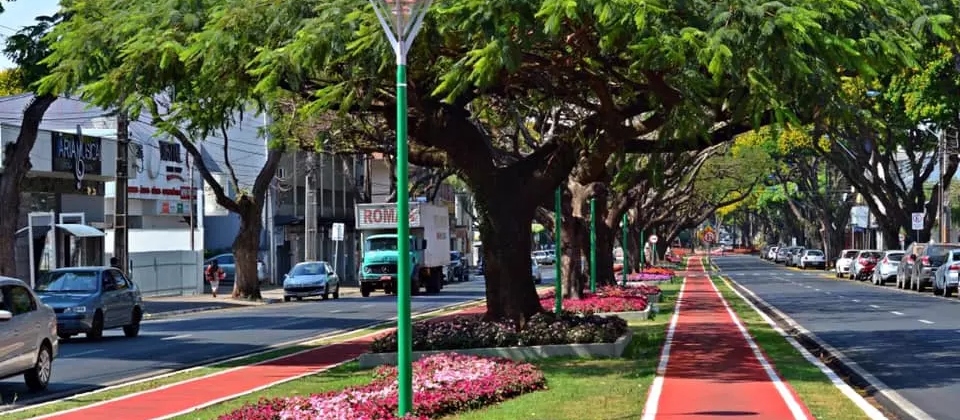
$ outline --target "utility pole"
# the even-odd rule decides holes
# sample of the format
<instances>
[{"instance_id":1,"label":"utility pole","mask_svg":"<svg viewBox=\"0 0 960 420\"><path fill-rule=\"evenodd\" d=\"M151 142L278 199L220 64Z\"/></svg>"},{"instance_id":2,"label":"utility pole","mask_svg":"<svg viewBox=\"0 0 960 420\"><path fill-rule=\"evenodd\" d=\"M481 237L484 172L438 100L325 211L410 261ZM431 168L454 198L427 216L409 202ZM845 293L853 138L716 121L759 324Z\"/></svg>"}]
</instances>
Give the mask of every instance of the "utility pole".
<instances>
[{"instance_id":1,"label":"utility pole","mask_svg":"<svg viewBox=\"0 0 960 420\"><path fill-rule=\"evenodd\" d=\"M266 209L265 216L267 225L268 243L269 251L267 257L269 266L270 280L271 285L277 283L276 245L275 236L274 207L276 180L276 174L274 173L268 186L266 194ZM269 146L270 140L269 133L269 129L264 130L265 136L265 157L269 155ZM264 124L265 128L269 127L270 122L268 114L264 112Z\"/></svg>"},{"instance_id":2,"label":"utility pole","mask_svg":"<svg viewBox=\"0 0 960 420\"><path fill-rule=\"evenodd\" d=\"M117 177L115 192L114 235L114 257L118 259L120 266L120 270L129 277L129 255L128 250L129 242L128 222L127 218L128 204L129 164L128 160L129 150L129 140L128 117L125 111L121 110L117 116L117 165L116 169ZM82 142L82 138L78 132L78 142Z\"/></svg>"},{"instance_id":3,"label":"utility pole","mask_svg":"<svg viewBox=\"0 0 960 420\"><path fill-rule=\"evenodd\" d=\"M189 206L189 232L190 250L195 251L195 215L196 213L194 195L195 190L194 185L194 173L193 168L191 165L191 157L189 153L186 153L186 164L188 172L189 182L189 194L188 198Z\"/></svg>"},{"instance_id":4,"label":"utility pole","mask_svg":"<svg viewBox=\"0 0 960 420\"><path fill-rule=\"evenodd\" d=\"M316 193L314 180L316 167L315 162L315 153L308 151L307 158L307 165L305 179L304 215L305 241L305 261L317 261L317 256L316 250L317 244L317 234Z\"/></svg>"},{"instance_id":5,"label":"utility pole","mask_svg":"<svg viewBox=\"0 0 960 420\"><path fill-rule=\"evenodd\" d=\"M938 184L939 188L938 201L938 214L940 242L949 242L948 237L946 217L947 213L945 206L945 196L944 180L945 158L946 154L945 145L945 130L941 128L938 134L938 151L939 155Z\"/></svg>"}]
</instances>

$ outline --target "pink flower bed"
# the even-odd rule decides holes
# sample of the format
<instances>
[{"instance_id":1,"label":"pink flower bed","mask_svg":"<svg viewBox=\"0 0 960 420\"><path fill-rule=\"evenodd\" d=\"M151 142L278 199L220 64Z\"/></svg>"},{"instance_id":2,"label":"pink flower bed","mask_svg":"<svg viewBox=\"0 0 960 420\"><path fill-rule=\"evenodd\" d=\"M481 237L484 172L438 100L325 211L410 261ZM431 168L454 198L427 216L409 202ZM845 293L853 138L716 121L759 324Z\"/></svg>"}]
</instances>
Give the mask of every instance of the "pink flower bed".
<instances>
[{"instance_id":1,"label":"pink flower bed","mask_svg":"<svg viewBox=\"0 0 960 420\"><path fill-rule=\"evenodd\" d=\"M507 359L488 358L450 353L429 356L414 363L414 414L399 418L395 415L397 408L397 371L395 367L382 367L377 370L371 383L329 393L265 400L245 406L231 413L218 417L222 420L425 420L501 402L521 394L546 388L546 381L541 371L532 364L515 362Z\"/></svg>"},{"instance_id":2,"label":"pink flower bed","mask_svg":"<svg viewBox=\"0 0 960 420\"><path fill-rule=\"evenodd\" d=\"M630 282L655 281L665 281L670 280L672 276L668 274L641 273L640 273L631 273L633 274L628 274L627 279Z\"/></svg>"},{"instance_id":3,"label":"pink flower bed","mask_svg":"<svg viewBox=\"0 0 960 420\"><path fill-rule=\"evenodd\" d=\"M648 300L642 290L638 288L624 288L613 286L607 286L598 290L596 294L585 293L582 299L564 299L562 303L564 311L586 314L618 312L625 312L644 311L648 305ZM553 307L555 293L547 292L541 300L541 305L547 308Z\"/></svg>"}]
</instances>

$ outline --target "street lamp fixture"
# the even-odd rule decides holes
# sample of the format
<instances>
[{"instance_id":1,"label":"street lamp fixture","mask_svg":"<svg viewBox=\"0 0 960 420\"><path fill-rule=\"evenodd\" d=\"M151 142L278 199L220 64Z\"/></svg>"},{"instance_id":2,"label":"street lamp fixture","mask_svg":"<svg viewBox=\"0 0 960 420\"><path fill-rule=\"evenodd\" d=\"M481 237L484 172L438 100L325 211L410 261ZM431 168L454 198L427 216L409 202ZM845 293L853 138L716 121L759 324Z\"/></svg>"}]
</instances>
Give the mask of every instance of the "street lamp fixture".
<instances>
[{"instance_id":1,"label":"street lamp fixture","mask_svg":"<svg viewBox=\"0 0 960 420\"><path fill-rule=\"evenodd\" d=\"M409 228L408 167L406 73L406 58L414 40L421 27L425 16L431 4L431 0L369 0L394 50L397 62L396 81L396 104L397 108L396 139L396 176L398 188L397 195L397 284L398 392L398 415L402 417L412 412L413 404L412 371L411 269L409 254L410 239Z\"/></svg>"}]
</instances>

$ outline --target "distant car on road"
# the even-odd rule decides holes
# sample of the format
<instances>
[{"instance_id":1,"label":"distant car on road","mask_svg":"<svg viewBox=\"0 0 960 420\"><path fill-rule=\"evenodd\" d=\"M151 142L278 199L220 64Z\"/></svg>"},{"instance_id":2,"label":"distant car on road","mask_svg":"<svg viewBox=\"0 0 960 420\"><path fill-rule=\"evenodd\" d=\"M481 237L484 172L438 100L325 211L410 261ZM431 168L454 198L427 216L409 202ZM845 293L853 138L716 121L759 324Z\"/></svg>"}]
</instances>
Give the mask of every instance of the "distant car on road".
<instances>
[{"instance_id":1,"label":"distant car on road","mask_svg":"<svg viewBox=\"0 0 960 420\"><path fill-rule=\"evenodd\" d=\"M144 309L141 293L137 286L123 275L118 269L110 267L71 267L56 269L46 273L38 279L34 290L43 303L52 307L56 314L58 336L62 339L68 339L74 335L84 333L91 339L100 339L105 329L122 328L126 336L132 338L138 336Z\"/></svg>"},{"instance_id":2,"label":"distant car on road","mask_svg":"<svg viewBox=\"0 0 960 420\"><path fill-rule=\"evenodd\" d=\"M48 386L52 371L52 364L58 353L57 317L52 308L42 303L25 282L12 278L0 277L0 379L23 375L28 388L33 391L42 391Z\"/></svg>"},{"instance_id":3,"label":"distant car on road","mask_svg":"<svg viewBox=\"0 0 960 420\"><path fill-rule=\"evenodd\" d=\"M462 282L470 280L466 261L462 254L458 251L450 251L451 261L450 265L447 270L448 276L447 278L452 282L457 281Z\"/></svg>"},{"instance_id":4,"label":"distant car on road","mask_svg":"<svg viewBox=\"0 0 960 420\"><path fill-rule=\"evenodd\" d=\"M768 251L766 257L767 260L774 261L778 252L779 248L778 246L772 246Z\"/></svg>"},{"instance_id":5,"label":"distant car on road","mask_svg":"<svg viewBox=\"0 0 960 420\"><path fill-rule=\"evenodd\" d=\"M542 284L543 280L543 277L541 269L539 265L536 261L532 261L532 274L534 281L535 284Z\"/></svg>"},{"instance_id":6,"label":"distant car on road","mask_svg":"<svg viewBox=\"0 0 960 420\"><path fill-rule=\"evenodd\" d=\"M835 264L835 274L837 278L842 278L849 274L851 270L853 260L858 254L859 250L853 249L845 249L841 251L840 255Z\"/></svg>"},{"instance_id":7,"label":"distant car on road","mask_svg":"<svg viewBox=\"0 0 960 420\"><path fill-rule=\"evenodd\" d=\"M325 301L332 295L335 300L340 298L340 279L329 263L323 261L301 262L293 267L289 273L285 276L283 284L284 296L284 301L288 302L292 299L302 300L306 297L320 297Z\"/></svg>"},{"instance_id":8,"label":"distant car on road","mask_svg":"<svg viewBox=\"0 0 960 420\"><path fill-rule=\"evenodd\" d=\"M776 263L786 263L789 257L789 249L785 247L780 247L776 252L776 254L773 260Z\"/></svg>"},{"instance_id":9,"label":"distant car on road","mask_svg":"<svg viewBox=\"0 0 960 420\"><path fill-rule=\"evenodd\" d=\"M825 255L821 250L809 249L803 251L800 255L798 264L799 268L804 269L811 267L825 269L826 265Z\"/></svg>"},{"instance_id":10,"label":"distant car on road","mask_svg":"<svg viewBox=\"0 0 960 420\"><path fill-rule=\"evenodd\" d=\"M925 247L921 253L917 255L916 261L913 266L911 289L922 292L928 284L932 284L933 273L946 261L949 253L954 250L960 250L960 244L934 243Z\"/></svg>"},{"instance_id":11,"label":"distant car on road","mask_svg":"<svg viewBox=\"0 0 960 420\"><path fill-rule=\"evenodd\" d=\"M948 254L946 259L942 265L936 270L933 283L934 295L941 295L949 297L958 290L958 285L960 285L960 250L951 250Z\"/></svg>"},{"instance_id":12,"label":"distant car on road","mask_svg":"<svg viewBox=\"0 0 960 420\"><path fill-rule=\"evenodd\" d=\"M534 251L531 256L538 264L545 265L550 265L554 263L554 259L548 251Z\"/></svg>"},{"instance_id":13,"label":"distant car on road","mask_svg":"<svg viewBox=\"0 0 960 420\"><path fill-rule=\"evenodd\" d=\"M878 285L884 285L887 281L895 280L900 262L904 255L904 251L895 250L891 251L885 251L883 257L878 264L874 271L872 279L873 284Z\"/></svg>"},{"instance_id":14,"label":"distant car on road","mask_svg":"<svg viewBox=\"0 0 960 420\"><path fill-rule=\"evenodd\" d=\"M801 247L797 247L792 250L790 255L790 259L786 265L789 266L799 267L801 259L806 249Z\"/></svg>"}]
</instances>

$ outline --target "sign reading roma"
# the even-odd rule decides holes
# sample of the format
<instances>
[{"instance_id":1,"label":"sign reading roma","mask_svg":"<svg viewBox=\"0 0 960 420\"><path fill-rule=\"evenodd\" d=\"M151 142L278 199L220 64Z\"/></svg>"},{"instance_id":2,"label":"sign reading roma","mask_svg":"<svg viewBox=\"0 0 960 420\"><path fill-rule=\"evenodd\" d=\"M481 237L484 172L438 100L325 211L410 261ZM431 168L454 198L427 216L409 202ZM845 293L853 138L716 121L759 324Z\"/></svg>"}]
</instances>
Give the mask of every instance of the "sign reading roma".
<instances>
[{"instance_id":1,"label":"sign reading roma","mask_svg":"<svg viewBox=\"0 0 960 420\"><path fill-rule=\"evenodd\" d=\"M396 203L378 203L374 204L359 204L356 208L356 221L358 229L374 229L379 228L388 229L395 228L397 224L397 220ZM409 208L409 222L411 227L420 227L421 221L419 203L410 203Z\"/></svg>"}]
</instances>

